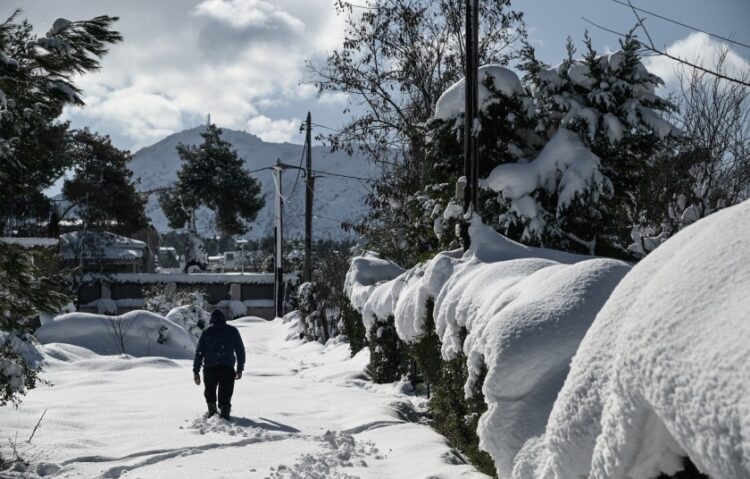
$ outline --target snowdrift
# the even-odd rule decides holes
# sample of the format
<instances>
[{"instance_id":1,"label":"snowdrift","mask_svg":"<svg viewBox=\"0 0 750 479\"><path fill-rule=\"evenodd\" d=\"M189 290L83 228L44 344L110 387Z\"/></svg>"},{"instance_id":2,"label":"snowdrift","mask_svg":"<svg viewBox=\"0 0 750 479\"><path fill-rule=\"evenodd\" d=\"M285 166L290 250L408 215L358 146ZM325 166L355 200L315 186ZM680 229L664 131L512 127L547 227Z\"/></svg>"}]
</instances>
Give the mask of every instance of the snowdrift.
<instances>
[{"instance_id":1,"label":"snowdrift","mask_svg":"<svg viewBox=\"0 0 750 479\"><path fill-rule=\"evenodd\" d=\"M498 234L474 217L470 229L472 248L465 253L458 251L441 253L430 261L376 286L352 283L347 290L359 294L352 303L362 313L365 326L394 315L399 338L407 342L417 342L423 333L428 299L433 298L436 331L442 342L442 356L452 360L460 352L468 358L469 377L464 391L469 396L479 374L486 368L487 373L482 389L489 409L481 418L479 428L480 446L493 457L500 477L507 477L512 471L514 457L528 439L542 433L558 392L564 383L570 361L591 323L613 289L630 268L626 263L523 246ZM375 268L378 263L365 267L371 260L366 256L353 260L350 280L358 276L353 272ZM464 328L468 335L462 340Z\"/></svg>"},{"instance_id":2,"label":"snowdrift","mask_svg":"<svg viewBox=\"0 0 750 479\"><path fill-rule=\"evenodd\" d=\"M55 343L65 343L88 349L101 355L125 354L138 357L147 356L157 356L174 359L192 359L195 348L191 335L179 325L157 314L145 311L132 311L119 316L110 316L82 313L71 313L59 316L53 321L42 326L35 332L35 336L42 344Z\"/></svg>"},{"instance_id":3,"label":"snowdrift","mask_svg":"<svg viewBox=\"0 0 750 479\"><path fill-rule=\"evenodd\" d=\"M682 469L682 457L688 456L701 472L715 478L750 478L750 348L750 239L747 234L750 223L750 200L739 205L722 210L682 230L635 266L616 288L582 341L543 435L528 442L517 458L513 478L654 478L661 473L672 474Z\"/></svg>"},{"instance_id":4,"label":"snowdrift","mask_svg":"<svg viewBox=\"0 0 750 479\"><path fill-rule=\"evenodd\" d=\"M382 283L400 275L404 270L394 263L388 260L380 258L376 253L368 252L363 256L354 258L351 263L345 279L345 290L354 308L360 311L374 290ZM369 327L372 325L365 322L369 335Z\"/></svg>"}]
</instances>

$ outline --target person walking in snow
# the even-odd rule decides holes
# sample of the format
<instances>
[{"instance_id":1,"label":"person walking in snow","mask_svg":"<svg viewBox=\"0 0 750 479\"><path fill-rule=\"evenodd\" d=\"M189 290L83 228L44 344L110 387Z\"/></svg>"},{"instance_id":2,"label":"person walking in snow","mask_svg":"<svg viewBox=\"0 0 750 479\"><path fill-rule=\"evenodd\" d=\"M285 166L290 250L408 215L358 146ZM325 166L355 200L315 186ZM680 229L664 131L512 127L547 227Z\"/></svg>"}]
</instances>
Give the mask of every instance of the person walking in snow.
<instances>
[{"instance_id":1,"label":"person walking in snow","mask_svg":"<svg viewBox=\"0 0 750 479\"><path fill-rule=\"evenodd\" d=\"M218 309L212 312L209 326L202 333L196 349L193 368L195 385L201 385L200 371L201 365L203 369L204 394L208 408L207 418L217 414L217 385L218 387L218 405L221 418L229 420L235 380L241 379L245 362L245 352L244 345L239 332L236 328L227 324L225 315ZM235 373L235 356L237 368Z\"/></svg>"}]
</instances>

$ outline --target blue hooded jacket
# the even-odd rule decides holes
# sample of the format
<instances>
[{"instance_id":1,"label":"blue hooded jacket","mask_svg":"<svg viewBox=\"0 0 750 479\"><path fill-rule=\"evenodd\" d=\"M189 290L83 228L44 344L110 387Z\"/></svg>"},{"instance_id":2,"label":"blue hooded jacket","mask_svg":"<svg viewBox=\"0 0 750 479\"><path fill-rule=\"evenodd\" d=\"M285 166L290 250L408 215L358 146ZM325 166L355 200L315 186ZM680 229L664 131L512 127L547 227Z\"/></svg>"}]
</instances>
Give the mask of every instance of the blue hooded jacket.
<instances>
[{"instance_id":1,"label":"blue hooded jacket","mask_svg":"<svg viewBox=\"0 0 750 479\"><path fill-rule=\"evenodd\" d=\"M224 314L219 310L214 310L211 315L210 325L203 331L199 340L195 355L193 370L196 375L200 370L201 366L208 367L220 365L234 368L236 355L237 371L243 371L245 362L245 352L244 345L239 332L236 328L227 324Z\"/></svg>"}]
</instances>

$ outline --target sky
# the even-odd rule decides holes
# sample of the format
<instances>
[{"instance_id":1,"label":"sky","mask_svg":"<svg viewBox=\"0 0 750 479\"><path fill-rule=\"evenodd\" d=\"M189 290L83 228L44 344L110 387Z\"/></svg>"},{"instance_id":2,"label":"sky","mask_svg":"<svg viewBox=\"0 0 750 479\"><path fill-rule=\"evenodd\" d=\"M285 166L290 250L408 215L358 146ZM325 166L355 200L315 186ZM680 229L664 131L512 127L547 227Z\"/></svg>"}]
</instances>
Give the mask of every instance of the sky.
<instances>
[{"instance_id":1,"label":"sky","mask_svg":"<svg viewBox=\"0 0 750 479\"><path fill-rule=\"evenodd\" d=\"M0 15L8 15L19 6L41 35L59 17L75 20L106 14L121 17L116 27L126 38L104 58L100 72L82 77L77 83L83 89L85 108L69 108L65 114L74 127L88 127L111 136L116 146L134 151L173 133L205 123L208 113L219 126L248 131L267 141L303 143L299 127L309 110L315 123L336 127L346 120L343 110L347 99L342 95L318 95L314 87L304 82L306 75L305 60L320 62L343 40L343 20L334 13L334 0L0 0ZM565 39L570 35L580 47L584 29L588 28L597 51L617 50L617 36L588 25L581 17L618 31L627 31L636 21L630 10L609 0L513 0L513 8L524 12L532 44L543 61L553 64L563 59ZM633 0L635 5L750 45L750 0ZM664 47L687 58L701 57L710 63L719 41L647 15L646 23L657 47ZM674 64L662 58L648 58L646 66L669 81L674 79ZM749 65L750 49L734 45L730 63L738 68Z\"/></svg>"}]
</instances>

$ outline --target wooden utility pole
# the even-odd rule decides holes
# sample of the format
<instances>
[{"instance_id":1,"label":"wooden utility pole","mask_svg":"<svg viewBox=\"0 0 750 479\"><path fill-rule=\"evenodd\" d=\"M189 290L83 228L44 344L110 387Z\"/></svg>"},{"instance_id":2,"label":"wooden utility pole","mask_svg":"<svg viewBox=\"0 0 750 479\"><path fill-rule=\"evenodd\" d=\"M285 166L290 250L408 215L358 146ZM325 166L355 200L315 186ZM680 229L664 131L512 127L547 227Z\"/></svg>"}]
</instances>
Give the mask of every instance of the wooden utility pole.
<instances>
[{"instance_id":1,"label":"wooden utility pole","mask_svg":"<svg viewBox=\"0 0 750 479\"><path fill-rule=\"evenodd\" d=\"M306 122L306 190L305 217L305 248L304 271L304 281L308 282L312 281L312 222L314 191L314 179L312 173L311 117L311 113L308 111Z\"/></svg>"},{"instance_id":2,"label":"wooden utility pole","mask_svg":"<svg viewBox=\"0 0 750 479\"><path fill-rule=\"evenodd\" d=\"M277 165L273 170L273 179L275 187L275 215L274 236L275 240L274 283L275 313L275 317L283 317L284 288L283 282L282 243L283 234L282 223L282 210L283 206L282 199L282 173L283 169L277 160Z\"/></svg>"},{"instance_id":3,"label":"wooden utility pole","mask_svg":"<svg viewBox=\"0 0 750 479\"><path fill-rule=\"evenodd\" d=\"M478 157L477 138L475 132L478 104L478 0L466 0L465 6L466 10L465 35L465 80L464 151L464 211L465 217L476 208L478 181ZM470 245L470 238L468 232L468 220L465 219L462 225L461 234L464 250L468 249Z\"/></svg>"}]
</instances>

